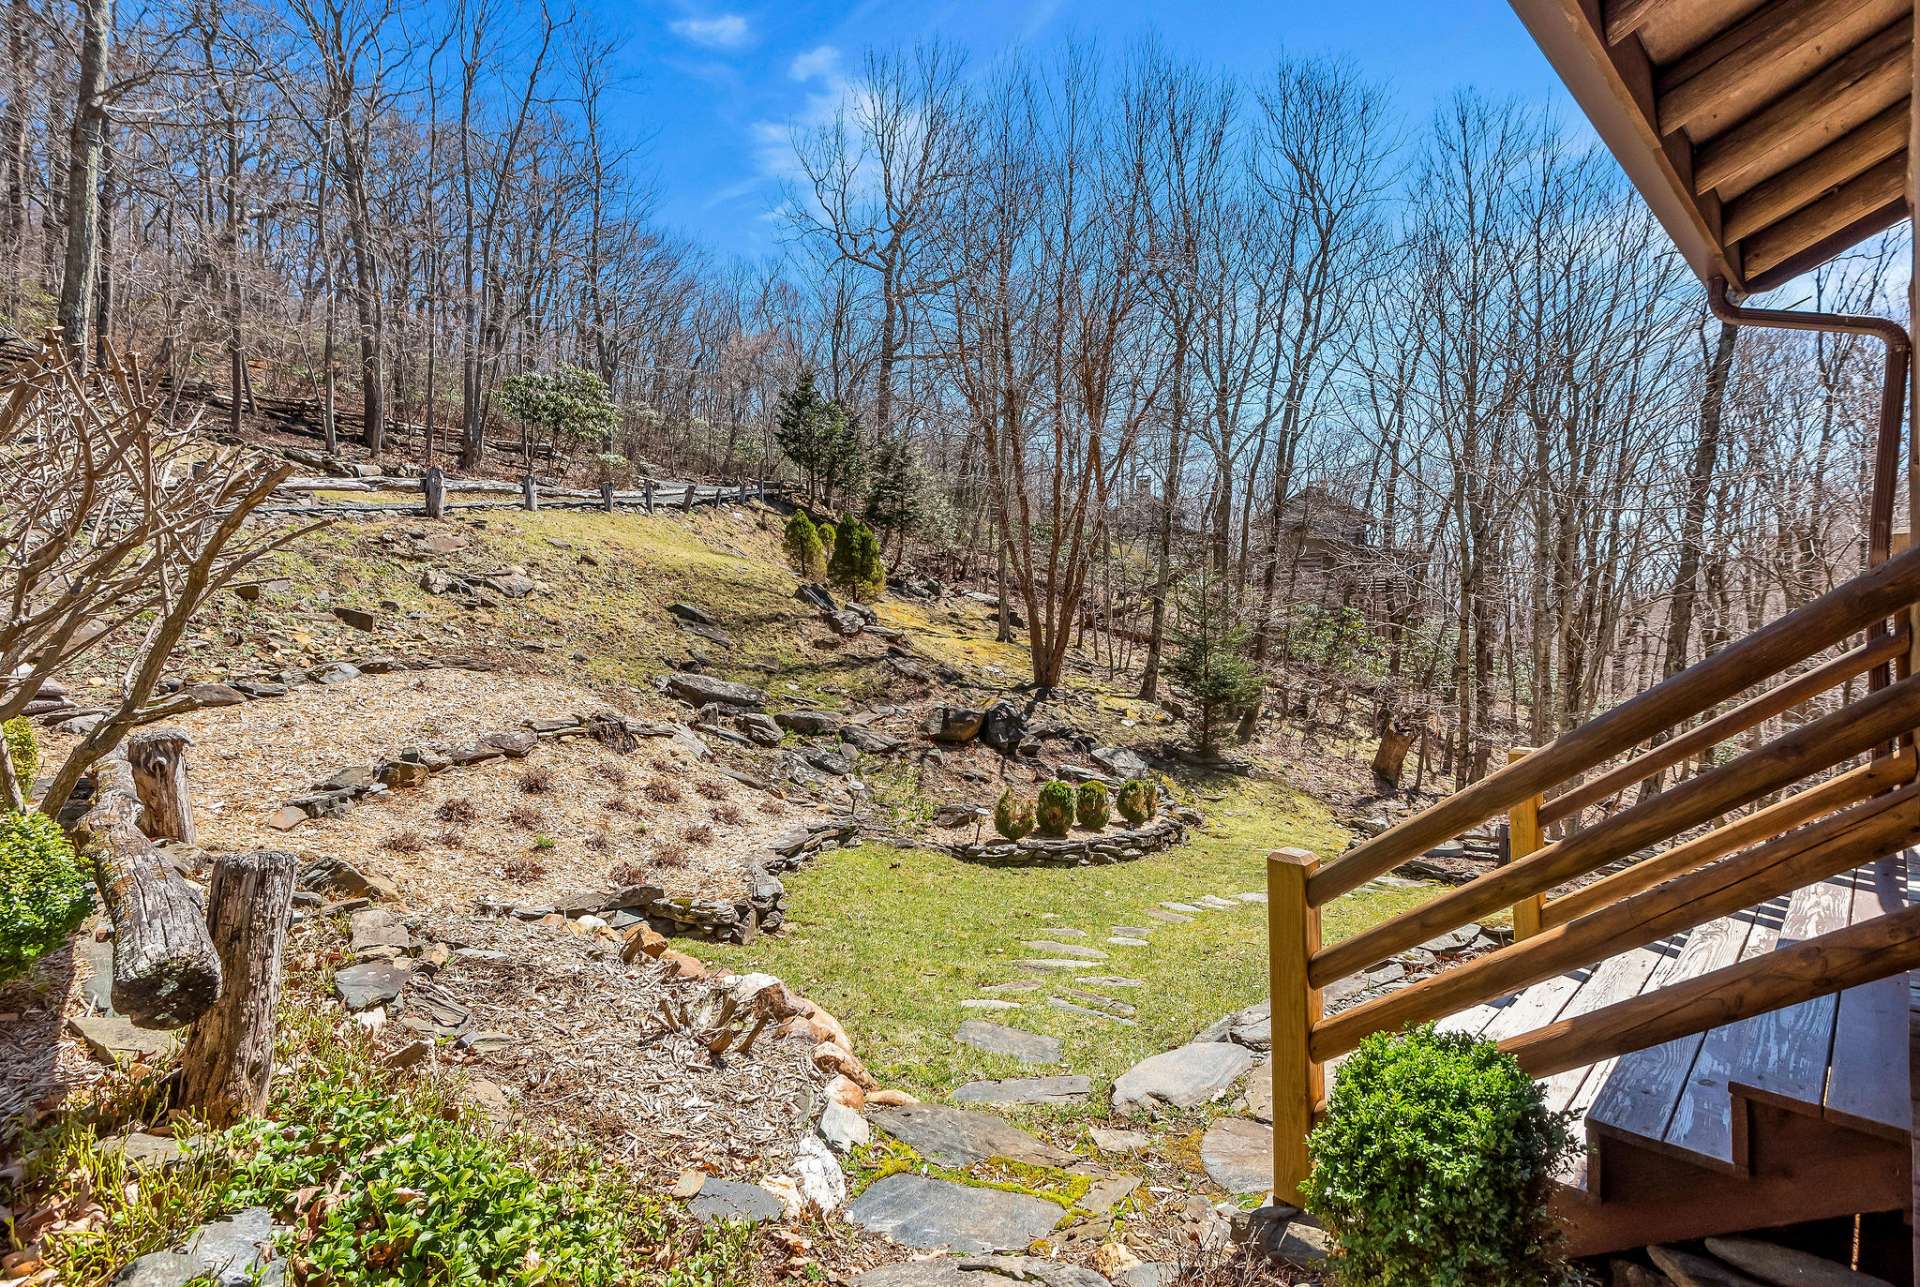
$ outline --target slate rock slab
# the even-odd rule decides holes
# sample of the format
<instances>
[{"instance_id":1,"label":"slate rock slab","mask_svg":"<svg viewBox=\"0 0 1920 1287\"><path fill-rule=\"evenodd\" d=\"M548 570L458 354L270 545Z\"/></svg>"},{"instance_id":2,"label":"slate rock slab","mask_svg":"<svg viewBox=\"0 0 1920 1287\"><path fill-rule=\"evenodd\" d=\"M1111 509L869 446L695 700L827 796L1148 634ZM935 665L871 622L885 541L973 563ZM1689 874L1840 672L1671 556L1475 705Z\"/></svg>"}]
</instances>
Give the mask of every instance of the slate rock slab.
<instances>
[{"instance_id":1,"label":"slate rock slab","mask_svg":"<svg viewBox=\"0 0 1920 1287\"><path fill-rule=\"evenodd\" d=\"M1150 1113L1164 1107L1189 1108L1216 1099L1253 1066L1255 1055L1244 1047L1231 1042L1196 1042L1143 1060L1116 1079L1113 1086L1114 1111L1128 1114Z\"/></svg>"},{"instance_id":2,"label":"slate rock slab","mask_svg":"<svg viewBox=\"0 0 1920 1287\"><path fill-rule=\"evenodd\" d=\"M960 1168L998 1157L1038 1166L1059 1166L1073 1162L1072 1156L1039 1140L991 1113L934 1105L918 1104L879 1108L871 1113L871 1124L907 1144L926 1159L940 1166Z\"/></svg>"},{"instance_id":3,"label":"slate rock slab","mask_svg":"<svg viewBox=\"0 0 1920 1287\"><path fill-rule=\"evenodd\" d=\"M1062 1075L1046 1077L971 1081L951 1092L954 1102L996 1105L1065 1104L1086 1102L1091 1093L1091 1079L1081 1075Z\"/></svg>"},{"instance_id":4,"label":"slate rock slab","mask_svg":"<svg viewBox=\"0 0 1920 1287\"><path fill-rule=\"evenodd\" d=\"M68 1027L84 1042L95 1059L108 1065L123 1060L150 1062L169 1053L177 1047L181 1039L179 1031L141 1029L117 1014L69 1018Z\"/></svg>"},{"instance_id":5,"label":"slate rock slab","mask_svg":"<svg viewBox=\"0 0 1920 1287\"><path fill-rule=\"evenodd\" d=\"M349 1010L356 1012L392 1002L400 996L410 977L410 971L403 966L385 962L375 961L347 967L335 973L336 990Z\"/></svg>"},{"instance_id":6,"label":"slate rock slab","mask_svg":"<svg viewBox=\"0 0 1920 1287\"><path fill-rule=\"evenodd\" d=\"M1268 1123L1272 1122L1272 1061L1270 1057L1256 1066L1248 1075L1245 1092L1248 1114L1257 1121Z\"/></svg>"},{"instance_id":7,"label":"slate rock slab","mask_svg":"<svg viewBox=\"0 0 1920 1287\"><path fill-rule=\"evenodd\" d=\"M1270 1001L1260 1003L1224 1017L1194 1037L1195 1042L1218 1042L1231 1041L1258 1051L1267 1051L1271 1046Z\"/></svg>"},{"instance_id":8,"label":"slate rock slab","mask_svg":"<svg viewBox=\"0 0 1920 1287\"><path fill-rule=\"evenodd\" d=\"M663 678L667 692L698 708L714 702L727 706L751 710L762 710L766 697L764 691L750 686L691 672L671 672Z\"/></svg>"},{"instance_id":9,"label":"slate rock slab","mask_svg":"<svg viewBox=\"0 0 1920 1287\"><path fill-rule=\"evenodd\" d=\"M1785 1247L1759 1239L1740 1237L1709 1237L1704 1245L1714 1256L1769 1283L1787 1283L1812 1287L1891 1287L1883 1279L1855 1271L1846 1266L1804 1251Z\"/></svg>"},{"instance_id":10,"label":"slate rock slab","mask_svg":"<svg viewBox=\"0 0 1920 1287\"><path fill-rule=\"evenodd\" d=\"M845 1211L846 1220L867 1232L880 1234L909 1247L979 1253L1023 1248L1051 1231L1062 1215L1061 1207L1042 1198L994 1189L979 1188L903 1173L886 1176L869 1187ZM880 1281L899 1287L917 1280L901 1278Z\"/></svg>"},{"instance_id":11,"label":"slate rock slab","mask_svg":"<svg viewBox=\"0 0 1920 1287\"><path fill-rule=\"evenodd\" d=\"M1060 1062L1061 1046L1057 1039L983 1020L968 1020L962 1024L956 1034L956 1040L979 1049L1011 1057L1022 1062L1048 1064Z\"/></svg>"},{"instance_id":12,"label":"slate rock slab","mask_svg":"<svg viewBox=\"0 0 1920 1287\"><path fill-rule=\"evenodd\" d=\"M1201 1145L1202 1161L1210 1178L1223 1189L1235 1194L1262 1193L1272 1187L1274 1173L1273 1134L1271 1127L1241 1118L1224 1118L1217 1121L1207 1130Z\"/></svg>"},{"instance_id":13,"label":"slate rock slab","mask_svg":"<svg viewBox=\"0 0 1920 1287\"><path fill-rule=\"evenodd\" d=\"M779 1220L783 1214L780 1202L772 1193L755 1184L718 1178L708 1178L689 1204L689 1212L694 1219L704 1224L722 1221L745 1221L754 1223Z\"/></svg>"},{"instance_id":14,"label":"slate rock slab","mask_svg":"<svg viewBox=\"0 0 1920 1287\"><path fill-rule=\"evenodd\" d=\"M867 1271L853 1278L854 1287L1015 1287L1019 1284L1031 1284L1035 1287L1109 1287L1108 1281L1091 1270L1041 1258L1020 1256L996 1256L981 1258L944 1257L884 1266Z\"/></svg>"},{"instance_id":15,"label":"slate rock slab","mask_svg":"<svg viewBox=\"0 0 1920 1287\"><path fill-rule=\"evenodd\" d=\"M183 1249L149 1254L130 1262L112 1280L113 1287L182 1287L190 1281L213 1282L222 1287L249 1287L257 1282L269 1286L284 1282L284 1266L268 1263L272 1233L271 1213L265 1208L247 1208L227 1218L201 1226L187 1239Z\"/></svg>"}]
</instances>

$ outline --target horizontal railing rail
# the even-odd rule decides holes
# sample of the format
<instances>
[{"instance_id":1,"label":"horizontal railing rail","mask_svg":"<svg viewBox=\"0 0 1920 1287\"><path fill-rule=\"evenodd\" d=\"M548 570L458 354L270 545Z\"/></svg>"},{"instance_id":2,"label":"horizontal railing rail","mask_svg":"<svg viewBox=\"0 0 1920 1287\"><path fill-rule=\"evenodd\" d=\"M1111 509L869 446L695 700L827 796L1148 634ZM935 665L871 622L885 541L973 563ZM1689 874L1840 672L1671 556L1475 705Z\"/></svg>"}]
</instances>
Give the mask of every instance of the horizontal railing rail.
<instances>
[{"instance_id":1,"label":"horizontal railing rail","mask_svg":"<svg viewBox=\"0 0 1920 1287\"><path fill-rule=\"evenodd\" d=\"M1320 906L1516 804L1569 781L1686 720L1691 719L1861 631L1896 614L1920 596L1920 548L1896 556L1562 736L1548 745L1360 844L1310 875L1308 893L1312 905Z\"/></svg>"}]
</instances>

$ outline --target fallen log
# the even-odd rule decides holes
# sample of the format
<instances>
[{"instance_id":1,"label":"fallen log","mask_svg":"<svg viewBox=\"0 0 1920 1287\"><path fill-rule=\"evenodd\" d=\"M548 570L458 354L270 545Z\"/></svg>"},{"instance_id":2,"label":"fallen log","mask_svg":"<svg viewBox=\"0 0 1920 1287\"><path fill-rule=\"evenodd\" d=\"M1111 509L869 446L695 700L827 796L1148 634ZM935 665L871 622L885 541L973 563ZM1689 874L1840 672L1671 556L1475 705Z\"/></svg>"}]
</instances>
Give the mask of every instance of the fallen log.
<instances>
[{"instance_id":1,"label":"fallen log","mask_svg":"<svg viewBox=\"0 0 1920 1287\"><path fill-rule=\"evenodd\" d=\"M139 1028L174 1028L194 1021L219 998L222 978L220 963L207 927L205 903L199 890L179 872L141 829L144 811L126 753L118 749L98 764L93 804L77 828L79 842L90 853L114 929L111 999L114 1009Z\"/></svg>"}]
</instances>

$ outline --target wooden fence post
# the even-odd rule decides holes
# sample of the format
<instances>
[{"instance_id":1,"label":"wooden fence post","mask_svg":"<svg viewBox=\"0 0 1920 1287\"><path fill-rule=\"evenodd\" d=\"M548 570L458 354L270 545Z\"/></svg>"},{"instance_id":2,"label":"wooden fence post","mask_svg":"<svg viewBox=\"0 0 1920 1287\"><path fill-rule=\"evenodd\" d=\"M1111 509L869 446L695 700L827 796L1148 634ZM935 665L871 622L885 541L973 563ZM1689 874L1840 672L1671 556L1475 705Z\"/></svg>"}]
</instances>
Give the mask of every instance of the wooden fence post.
<instances>
[{"instance_id":1,"label":"wooden fence post","mask_svg":"<svg viewBox=\"0 0 1920 1287\"><path fill-rule=\"evenodd\" d=\"M1542 848L1542 831L1539 813L1544 802L1544 795L1534 795L1513 805L1509 811L1509 862L1518 860ZM1514 936L1516 943L1541 932L1546 894L1539 893L1516 902L1512 909ZM1530 747L1515 747L1508 751L1507 762L1513 765L1534 751Z\"/></svg>"},{"instance_id":2,"label":"wooden fence post","mask_svg":"<svg viewBox=\"0 0 1920 1287\"><path fill-rule=\"evenodd\" d=\"M443 519L445 515L445 474L439 467L435 466L426 470L422 480L423 492L426 515L429 519Z\"/></svg>"},{"instance_id":3,"label":"wooden fence post","mask_svg":"<svg viewBox=\"0 0 1920 1287\"><path fill-rule=\"evenodd\" d=\"M208 926L221 962L225 985L219 998L191 1027L182 1056L180 1107L218 1127L263 1112L266 1106L273 1059L275 1010L282 981L282 956L298 865L297 857L287 852L266 851L217 859L208 892Z\"/></svg>"},{"instance_id":4,"label":"wooden fence post","mask_svg":"<svg viewBox=\"0 0 1920 1287\"><path fill-rule=\"evenodd\" d=\"M687 483L684 491L682 509L686 513L690 513L694 505L697 489L697 485L691 478Z\"/></svg>"},{"instance_id":5,"label":"wooden fence post","mask_svg":"<svg viewBox=\"0 0 1920 1287\"><path fill-rule=\"evenodd\" d=\"M614 512L614 489L612 483L608 481L603 481L600 486L602 507L605 512L610 514Z\"/></svg>"},{"instance_id":6,"label":"wooden fence post","mask_svg":"<svg viewBox=\"0 0 1920 1287\"><path fill-rule=\"evenodd\" d=\"M141 829L151 838L172 840L191 845L196 839L184 751L193 741L184 731L173 729L151 729L138 732L128 739L127 750L135 787L142 805Z\"/></svg>"},{"instance_id":7,"label":"wooden fence post","mask_svg":"<svg viewBox=\"0 0 1920 1287\"><path fill-rule=\"evenodd\" d=\"M649 477L642 480L643 504L644 512L649 515L654 514L654 481Z\"/></svg>"},{"instance_id":8,"label":"wooden fence post","mask_svg":"<svg viewBox=\"0 0 1920 1287\"><path fill-rule=\"evenodd\" d=\"M537 512L539 508L538 491L537 482L530 472L523 475L521 481L523 504L523 508L528 511Z\"/></svg>"},{"instance_id":9,"label":"wooden fence post","mask_svg":"<svg viewBox=\"0 0 1920 1287\"><path fill-rule=\"evenodd\" d=\"M756 500L764 504L766 497L766 483L764 478L760 478L756 480Z\"/></svg>"},{"instance_id":10,"label":"wooden fence post","mask_svg":"<svg viewBox=\"0 0 1920 1287\"><path fill-rule=\"evenodd\" d=\"M1308 982L1308 962L1321 945L1320 911L1308 899L1307 882L1319 861L1312 853L1299 849L1281 849L1269 854L1267 868L1272 1070L1272 1110L1275 1201L1299 1206L1300 1188L1308 1176L1307 1134L1312 1128L1314 1110L1324 1092L1323 1068L1309 1054L1308 1037L1321 1012L1320 992Z\"/></svg>"}]
</instances>

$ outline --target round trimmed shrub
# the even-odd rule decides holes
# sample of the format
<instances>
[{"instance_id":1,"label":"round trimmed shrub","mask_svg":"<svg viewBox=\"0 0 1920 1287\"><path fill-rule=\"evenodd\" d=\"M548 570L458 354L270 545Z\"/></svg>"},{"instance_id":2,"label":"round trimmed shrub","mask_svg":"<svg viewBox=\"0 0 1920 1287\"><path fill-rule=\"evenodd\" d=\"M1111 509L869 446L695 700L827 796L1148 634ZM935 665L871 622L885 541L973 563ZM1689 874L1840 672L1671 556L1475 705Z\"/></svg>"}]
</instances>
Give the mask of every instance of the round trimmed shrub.
<instances>
[{"instance_id":1,"label":"round trimmed shrub","mask_svg":"<svg viewBox=\"0 0 1920 1287\"><path fill-rule=\"evenodd\" d=\"M25 716L17 716L0 724L0 737L4 742L5 753L9 756L15 776L24 794L31 789L39 764L39 753L36 737L31 724Z\"/></svg>"},{"instance_id":2,"label":"round trimmed shrub","mask_svg":"<svg viewBox=\"0 0 1920 1287\"><path fill-rule=\"evenodd\" d=\"M1030 833L1035 827L1035 815L1033 805L1008 788L996 803L993 816L996 831L1004 838L1010 841L1017 841Z\"/></svg>"},{"instance_id":3,"label":"round trimmed shrub","mask_svg":"<svg viewBox=\"0 0 1920 1287\"><path fill-rule=\"evenodd\" d=\"M1547 1111L1542 1091L1511 1056L1465 1034L1439 1032L1429 1024L1405 1032L1370 1036L1344 1062L1323 1122L1308 1138L1312 1170L1303 1192L1306 1208L1334 1233L1344 1253L1339 1262L1340 1281L1353 1287L1396 1287L1416 1283L1442 1287L1477 1287L1482 1284L1538 1287L1575 1281L1556 1253L1556 1232L1546 1210L1555 1162L1577 1150L1564 1115Z\"/></svg>"},{"instance_id":4,"label":"round trimmed shrub","mask_svg":"<svg viewBox=\"0 0 1920 1287\"><path fill-rule=\"evenodd\" d=\"M92 880L56 820L36 811L0 815L0 980L25 972L41 955L62 945L92 909Z\"/></svg>"},{"instance_id":5,"label":"round trimmed shrub","mask_svg":"<svg viewBox=\"0 0 1920 1287\"><path fill-rule=\"evenodd\" d=\"M1120 786L1115 799L1115 806L1121 817L1133 826L1139 826L1150 820L1155 814L1157 802L1154 785L1145 779L1133 778L1126 781Z\"/></svg>"},{"instance_id":6,"label":"round trimmed shrub","mask_svg":"<svg viewBox=\"0 0 1920 1287\"><path fill-rule=\"evenodd\" d=\"M1072 784L1062 781L1053 781L1041 786L1035 808L1037 826L1042 835L1054 838L1066 837L1071 827L1076 813L1076 794Z\"/></svg>"},{"instance_id":7,"label":"round trimmed shrub","mask_svg":"<svg viewBox=\"0 0 1920 1287\"><path fill-rule=\"evenodd\" d=\"M1108 789L1104 783L1090 781L1080 785L1076 795L1076 815L1080 826L1090 830L1099 830L1105 826L1111 815L1110 799Z\"/></svg>"}]
</instances>

